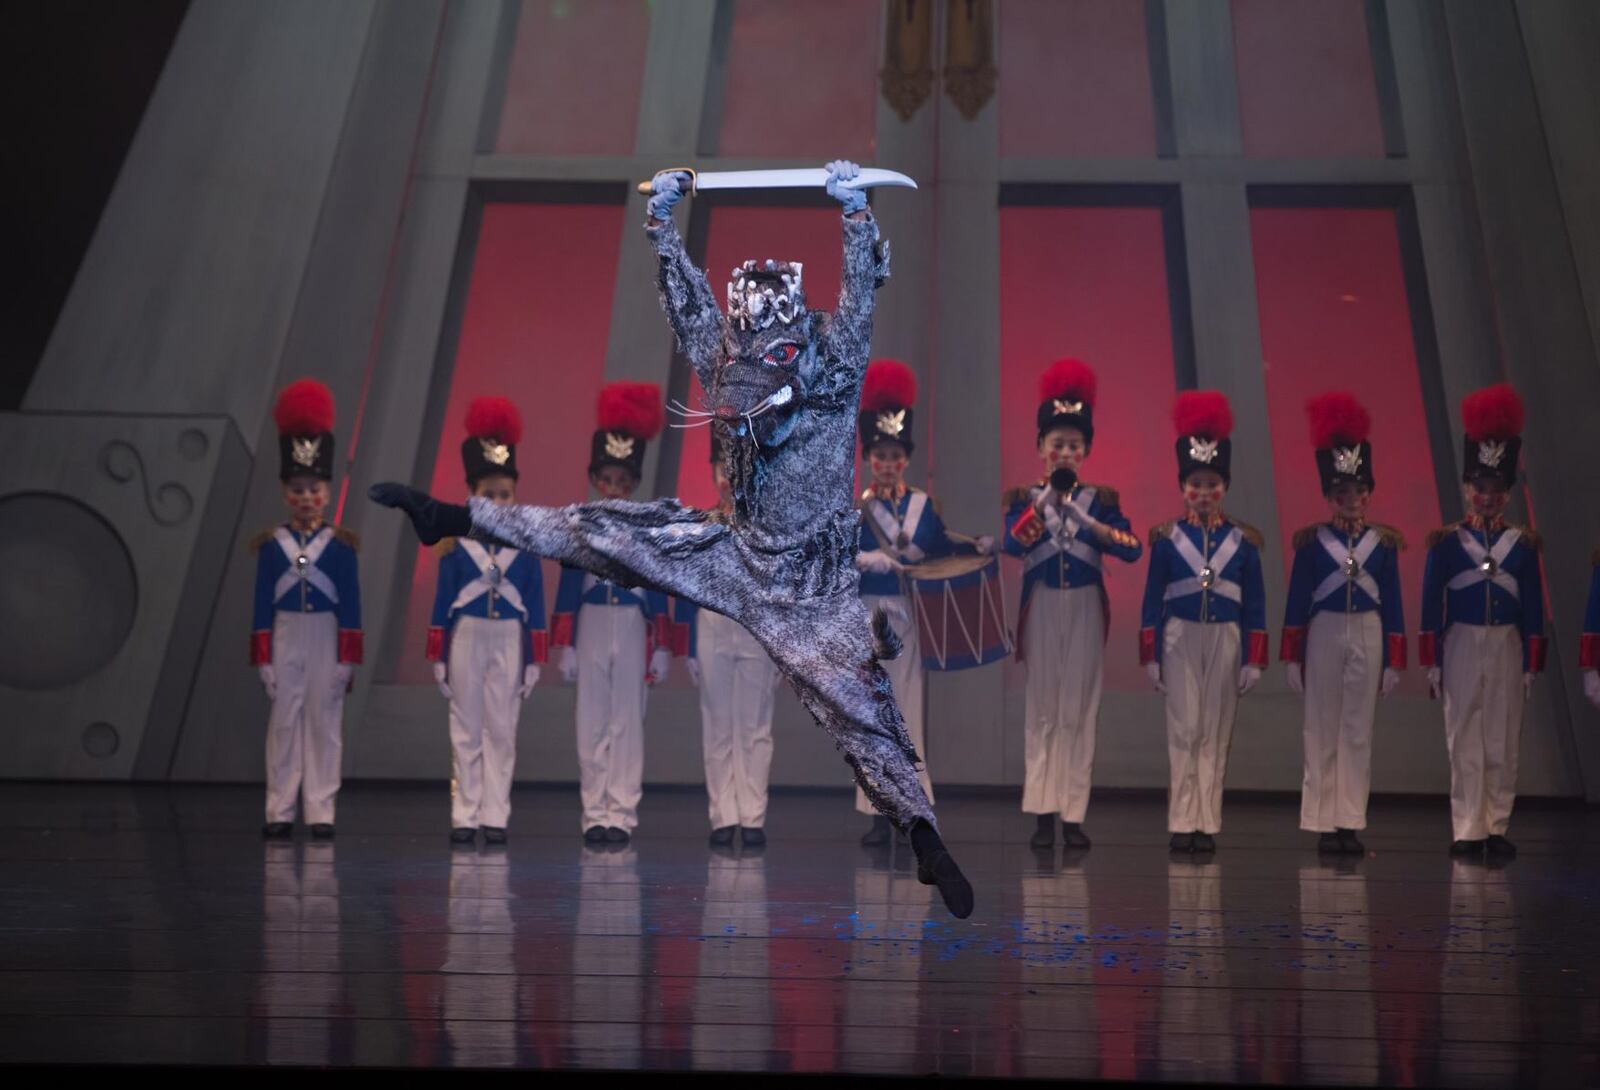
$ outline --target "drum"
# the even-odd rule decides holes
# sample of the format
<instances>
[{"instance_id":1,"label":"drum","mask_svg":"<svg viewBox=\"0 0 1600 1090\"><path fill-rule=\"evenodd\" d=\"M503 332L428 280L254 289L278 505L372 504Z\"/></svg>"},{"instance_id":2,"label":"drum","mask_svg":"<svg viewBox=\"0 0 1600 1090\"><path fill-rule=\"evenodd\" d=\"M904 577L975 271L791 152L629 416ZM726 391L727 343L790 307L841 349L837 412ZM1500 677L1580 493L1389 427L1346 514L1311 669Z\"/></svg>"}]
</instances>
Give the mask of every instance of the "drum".
<instances>
[{"instance_id":1,"label":"drum","mask_svg":"<svg viewBox=\"0 0 1600 1090\"><path fill-rule=\"evenodd\" d=\"M906 566L903 570L919 633L924 668L930 670L961 670L1001 660L1013 652L1014 641L1006 612L1004 587L997 555L955 555Z\"/></svg>"}]
</instances>

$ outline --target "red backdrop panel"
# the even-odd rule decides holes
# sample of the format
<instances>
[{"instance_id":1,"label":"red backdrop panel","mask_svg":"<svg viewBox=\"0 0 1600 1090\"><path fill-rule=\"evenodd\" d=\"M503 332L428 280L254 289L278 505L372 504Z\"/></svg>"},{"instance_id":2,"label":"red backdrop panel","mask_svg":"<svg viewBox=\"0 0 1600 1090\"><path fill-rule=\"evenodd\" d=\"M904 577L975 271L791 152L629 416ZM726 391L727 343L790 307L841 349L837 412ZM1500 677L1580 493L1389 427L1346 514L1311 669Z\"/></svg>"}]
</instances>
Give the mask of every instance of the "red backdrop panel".
<instances>
[{"instance_id":1,"label":"red backdrop panel","mask_svg":"<svg viewBox=\"0 0 1600 1090\"><path fill-rule=\"evenodd\" d=\"M726 286L732 269L747 259L800 261L804 266L803 277L807 303L815 308L833 311L839 290L841 261L841 216L836 206L815 208L771 208L725 207L713 210L707 245L706 274L720 305L726 306ZM683 503L699 507L714 507L717 499L709 464L709 428L684 429L677 493ZM697 409L706 403L697 380L692 381L688 403Z\"/></svg>"},{"instance_id":2,"label":"red backdrop panel","mask_svg":"<svg viewBox=\"0 0 1600 1090\"><path fill-rule=\"evenodd\" d=\"M630 154L633 150L652 4L645 0L522 0L495 150L504 153L543 154Z\"/></svg>"},{"instance_id":3,"label":"red backdrop panel","mask_svg":"<svg viewBox=\"0 0 1600 1090\"><path fill-rule=\"evenodd\" d=\"M1383 156L1384 148L1377 93L1362 0L1231 0L1244 153L1253 157L1304 157Z\"/></svg>"},{"instance_id":4,"label":"red backdrop panel","mask_svg":"<svg viewBox=\"0 0 1600 1090\"><path fill-rule=\"evenodd\" d=\"M1084 468L1084 480L1116 486L1135 533L1143 537L1152 523L1172 516L1180 507L1171 448L1169 416L1175 383L1161 211L1143 208L1004 207L1000 212L1001 384L1002 470L1006 486L1037 480L1042 472L1036 449L1037 380L1042 369L1055 358L1074 354L1092 364L1099 377L1094 448ZM1108 561L1104 569L1113 614L1106 663L1106 683L1114 688L1145 688L1135 651L1145 565ZM1013 595L1020 584L1020 568L1014 565L1006 576Z\"/></svg>"},{"instance_id":5,"label":"red backdrop panel","mask_svg":"<svg viewBox=\"0 0 1600 1090\"><path fill-rule=\"evenodd\" d=\"M1350 390L1364 403L1373 418L1373 466L1377 482L1372 509L1373 519L1398 526L1412 546L1400 555L1408 631L1415 631L1423 561L1422 538L1441 521L1432 453L1426 424L1394 213L1385 209L1253 209L1250 216L1277 498L1286 571L1292 555L1290 540L1295 529L1327 518L1303 407L1311 396L1333 389ZM1268 618L1274 628L1282 618Z\"/></svg>"},{"instance_id":6,"label":"red backdrop panel","mask_svg":"<svg viewBox=\"0 0 1600 1090\"><path fill-rule=\"evenodd\" d=\"M1150 157L1155 155L1153 95L1149 68L1144 5L1123 0L1007 0L1000 8L999 58L1000 82L999 120L1002 157L1089 156Z\"/></svg>"},{"instance_id":7,"label":"red backdrop panel","mask_svg":"<svg viewBox=\"0 0 1600 1090\"><path fill-rule=\"evenodd\" d=\"M881 6L856 0L737 0L724 87L719 152L723 156L817 157L817 164L842 155L868 161L874 151Z\"/></svg>"},{"instance_id":8,"label":"red backdrop panel","mask_svg":"<svg viewBox=\"0 0 1600 1090\"><path fill-rule=\"evenodd\" d=\"M598 391L602 382L616 268L626 215L621 206L504 202L485 207L430 491L453 501L467 495L459 449L467 404L479 395L507 396L521 409L525 432L516 452L520 475L516 496L520 502L558 504L580 501L587 495L586 470ZM396 674L402 683L427 682L431 675L422 654L436 583L437 563L430 550L419 550L408 603L405 642ZM546 609L553 605L557 564L544 562Z\"/></svg>"}]
</instances>

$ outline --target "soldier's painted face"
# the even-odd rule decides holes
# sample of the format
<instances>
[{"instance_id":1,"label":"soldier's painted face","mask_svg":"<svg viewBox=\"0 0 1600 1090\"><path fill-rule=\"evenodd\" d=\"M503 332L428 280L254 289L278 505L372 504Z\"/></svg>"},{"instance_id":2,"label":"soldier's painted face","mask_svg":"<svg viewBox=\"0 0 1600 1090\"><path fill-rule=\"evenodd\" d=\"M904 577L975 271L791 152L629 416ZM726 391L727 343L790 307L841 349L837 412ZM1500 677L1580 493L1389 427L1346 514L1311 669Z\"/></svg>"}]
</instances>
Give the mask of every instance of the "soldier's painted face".
<instances>
[{"instance_id":1,"label":"soldier's painted face","mask_svg":"<svg viewBox=\"0 0 1600 1090\"><path fill-rule=\"evenodd\" d=\"M628 499L637 488L638 479L632 471L622 466L613 464L603 466L589 475L591 483L603 499Z\"/></svg>"},{"instance_id":2,"label":"soldier's painted face","mask_svg":"<svg viewBox=\"0 0 1600 1090\"><path fill-rule=\"evenodd\" d=\"M330 489L327 481L311 475L294 475L282 484L282 494L294 522L303 526L313 525L321 520L330 501Z\"/></svg>"},{"instance_id":3,"label":"soldier's painted face","mask_svg":"<svg viewBox=\"0 0 1600 1090\"><path fill-rule=\"evenodd\" d=\"M903 480L908 461L906 451L900 444L891 442L878 442L869 449L867 460L874 484L881 488L893 488L898 486Z\"/></svg>"},{"instance_id":4,"label":"soldier's painted face","mask_svg":"<svg viewBox=\"0 0 1600 1090\"><path fill-rule=\"evenodd\" d=\"M1482 476L1476 478L1465 485L1463 491L1469 513L1483 519L1491 520L1500 516L1509 502L1510 494L1504 482L1497 477Z\"/></svg>"},{"instance_id":5,"label":"soldier's painted face","mask_svg":"<svg viewBox=\"0 0 1600 1090\"><path fill-rule=\"evenodd\" d=\"M1076 473L1081 463L1088 454L1088 447L1083 434L1079 429L1071 427L1060 427L1051 430L1039 440L1038 447L1046 477L1058 468L1069 468Z\"/></svg>"},{"instance_id":6,"label":"soldier's painted face","mask_svg":"<svg viewBox=\"0 0 1600 1090\"><path fill-rule=\"evenodd\" d=\"M1189 511L1197 516L1204 518L1219 513L1227 487L1221 475L1211 470L1198 470L1191 473L1184 481L1183 492L1186 505Z\"/></svg>"},{"instance_id":7,"label":"soldier's painted face","mask_svg":"<svg viewBox=\"0 0 1600 1090\"><path fill-rule=\"evenodd\" d=\"M1334 517L1350 521L1356 521L1365 519L1370 500L1371 491L1367 485L1352 481L1343 481L1335 485L1326 497L1331 512Z\"/></svg>"},{"instance_id":8,"label":"soldier's painted face","mask_svg":"<svg viewBox=\"0 0 1600 1090\"><path fill-rule=\"evenodd\" d=\"M495 505L506 506L515 503L515 479L501 474L491 474L479 479L473 490L473 495L490 500Z\"/></svg>"}]
</instances>

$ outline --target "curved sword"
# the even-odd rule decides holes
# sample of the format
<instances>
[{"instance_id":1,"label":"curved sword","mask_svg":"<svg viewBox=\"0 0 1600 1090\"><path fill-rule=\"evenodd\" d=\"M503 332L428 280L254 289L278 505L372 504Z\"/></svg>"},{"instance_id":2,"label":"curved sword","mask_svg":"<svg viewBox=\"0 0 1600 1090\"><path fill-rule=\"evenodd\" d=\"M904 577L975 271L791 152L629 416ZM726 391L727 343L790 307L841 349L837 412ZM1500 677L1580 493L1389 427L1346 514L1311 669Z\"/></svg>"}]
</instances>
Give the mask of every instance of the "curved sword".
<instances>
[{"instance_id":1,"label":"curved sword","mask_svg":"<svg viewBox=\"0 0 1600 1090\"><path fill-rule=\"evenodd\" d=\"M698 172L689 168L670 168L665 172L686 173L691 177L690 194L713 190L757 189L765 188L824 188L828 179L827 170L820 168L808 168L738 171ZM845 188L860 189L879 187L899 187L917 189L916 183L908 175L885 169L864 167L857 178L841 183ZM640 194L650 194L652 182L646 181L638 184L637 189Z\"/></svg>"}]
</instances>

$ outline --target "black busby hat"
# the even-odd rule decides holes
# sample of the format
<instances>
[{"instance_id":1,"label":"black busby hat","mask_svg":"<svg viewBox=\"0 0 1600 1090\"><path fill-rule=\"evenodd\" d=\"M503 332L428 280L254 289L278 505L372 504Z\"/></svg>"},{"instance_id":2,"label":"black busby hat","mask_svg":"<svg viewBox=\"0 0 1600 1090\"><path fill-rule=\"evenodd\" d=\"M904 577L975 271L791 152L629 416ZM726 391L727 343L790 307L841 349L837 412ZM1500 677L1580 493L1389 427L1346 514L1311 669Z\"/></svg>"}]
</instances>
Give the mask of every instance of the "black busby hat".
<instances>
[{"instance_id":1,"label":"black busby hat","mask_svg":"<svg viewBox=\"0 0 1600 1090\"><path fill-rule=\"evenodd\" d=\"M280 480L287 481L293 476L310 475L330 482L333 472L335 404L330 390L323 384L311 379L300 379L287 386L279 395L274 407L274 419L279 432Z\"/></svg>"},{"instance_id":2,"label":"black busby hat","mask_svg":"<svg viewBox=\"0 0 1600 1090\"><path fill-rule=\"evenodd\" d=\"M879 359L870 364L864 376L858 422L863 457L878 442L898 443L908 456L915 448L912 437L913 407L917 392L917 379L910 367L899 360Z\"/></svg>"},{"instance_id":3,"label":"black busby hat","mask_svg":"<svg viewBox=\"0 0 1600 1090\"><path fill-rule=\"evenodd\" d=\"M594 474L607 465L618 465L628 469L637 477L641 477L646 444L660 432L664 417L659 386L651 383L614 382L600 389L597 410L597 429L592 437L589 473Z\"/></svg>"},{"instance_id":4,"label":"black busby hat","mask_svg":"<svg viewBox=\"0 0 1600 1090\"><path fill-rule=\"evenodd\" d=\"M1066 358L1053 362L1041 376L1039 387L1040 403L1037 412L1038 438L1042 440L1053 429L1064 427L1075 428L1083 434L1086 448L1092 446L1094 432L1093 411L1097 387L1097 375L1085 362L1072 358Z\"/></svg>"},{"instance_id":5,"label":"black busby hat","mask_svg":"<svg viewBox=\"0 0 1600 1090\"><path fill-rule=\"evenodd\" d=\"M464 422L467 434L460 447L466 479L469 488L475 487L480 480L488 476L503 475L515 480L519 477L516 461L516 445L520 440L522 428L520 413L510 401L501 397L479 397L470 402Z\"/></svg>"},{"instance_id":6,"label":"black busby hat","mask_svg":"<svg viewBox=\"0 0 1600 1090\"><path fill-rule=\"evenodd\" d=\"M1463 399L1461 407L1464 435L1464 483L1485 477L1500 479L1508 489L1516 484L1524 419L1524 408L1521 398L1509 384L1499 384L1476 391Z\"/></svg>"},{"instance_id":7,"label":"black busby hat","mask_svg":"<svg viewBox=\"0 0 1600 1090\"><path fill-rule=\"evenodd\" d=\"M1369 438L1371 423L1369 414L1353 395L1343 392L1330 392L1315 397L1306 404L1311 434L1323 494L1330 494L1339 483L1354 482L1374 489L1375 483L1372 448Z\"/></svg>"},{"instance_id":8,"label":"black busby hat","mask_svg":"<svg viewBox=\"0 0 1600 1090\"><path fill-rule=\"evenodd\" d=\"M1219 474L1226 483L1231 483L1231 432L1233 425L1231 407L1225 395L1216 391L1185 391L1179 395L1174 407L1173 417L1177 435L1175 447L1178 465L1178 481L1181 486L1193 472L1209 469Z\"/></svg>"}]
</instances>

